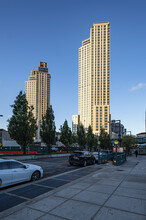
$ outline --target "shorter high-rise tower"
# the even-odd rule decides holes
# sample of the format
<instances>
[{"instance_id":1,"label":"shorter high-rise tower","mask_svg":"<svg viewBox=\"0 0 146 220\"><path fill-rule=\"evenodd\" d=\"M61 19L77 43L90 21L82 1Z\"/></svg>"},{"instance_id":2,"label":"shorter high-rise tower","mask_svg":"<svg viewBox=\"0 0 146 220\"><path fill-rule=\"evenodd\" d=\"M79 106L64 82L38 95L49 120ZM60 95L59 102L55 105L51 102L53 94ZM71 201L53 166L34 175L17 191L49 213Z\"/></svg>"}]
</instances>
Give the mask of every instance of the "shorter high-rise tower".
<instances>
[{"instance_id":1,"label":"shorter high-rise tower","mask_svg":"<svg viewBox=\"0 0 146 220\"><path fill-rule=\"evenodd\" d=\"M45 62L40 62L40 67L39 65L38 70L32 70L31 72L31 76L29 77L29 81L26 81L25 84L26 100L27 98L28 104L29 106L33 106L34 107L33 114L34 112L34 116L37 120L38 131L37 132L36 139L40 139L40 123L42 119L42 117L46 114L47 106L50 106L50 80L51 76L49 72L48 71L47 63Z\"/></svg>"}]
</instances>

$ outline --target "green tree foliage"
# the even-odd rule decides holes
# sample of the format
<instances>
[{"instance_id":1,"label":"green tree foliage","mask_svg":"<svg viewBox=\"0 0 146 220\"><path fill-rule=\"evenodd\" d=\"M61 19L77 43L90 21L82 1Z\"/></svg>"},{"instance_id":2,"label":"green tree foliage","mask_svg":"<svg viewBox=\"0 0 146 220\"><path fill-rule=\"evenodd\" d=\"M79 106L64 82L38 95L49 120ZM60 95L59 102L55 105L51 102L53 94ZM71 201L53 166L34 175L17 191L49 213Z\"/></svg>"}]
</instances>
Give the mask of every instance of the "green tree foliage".
<instances>
[{"instance_id":1,"label":"green tree foliage","mask_svg":"<svg viewBox=\"0 0 146 220\"><path fill-rule=\"evenodd\" d=\"M83 150L86 144L86 140L84 127L82 124L78 126L77 133L77 140L79 145L82 150Z\"/></svg>"},{"instance_id":2,"label":"green tree foliage","mask_svg":"<svg viewBox=\"0 0 146 220\"><path fill-rule=\"evenodd\" d=\"M122 139L121 145L122 147L126 147L127 152L130 153L130 149L135 145L133 144L137 144L136 143L133 138L133 136L127 135L128 136L124 136Z\"/></svg>"},{"instance_id":3,"label":"green tree foliage","mask_svg":"<svg viewBox=\"0 0 146 220\"><path fill-rule=\"evenodd\" d=\"M24 95L22 91L21 90L19 94L16 98L13 105L10 106L13 108L13 113L12 117L8 120L8 131L12 139L16 140L17 143L23 147L24 153L25 155L26 153L26 147L34 142L33 141L33 140L36 134L37 127L35 117L34 119L33 110L33 106L29 107L26 98L25 93Z\"/></svg>"},{"instance_id":4,"label":"green tree foliage","mask_svg":"<svg viewBox=\"0 0 146 220\"><path fill-rule=\"evenodd\" d=\"M67 120L65 120L63 126L60 127L61 134L60 139L61 142L66 146L67 150L68 153L68 148L71 143L71 135L72 137L71 129L69 128Z\"/></svg>"},{"instance_id":5,"label":"green tree foliage","mask_svg":"<svg viewBox=\"0 0 146 220\"><path fill-rule=\"evenodd\" d=\"M48 149L48 153L51 153L51 145L55 143L55 132L56 130L55 123L54 119L55 121L54 113L52 107L53 106L51 106L47 108L46 115L43 117L40 130L40 135L43 142L47 145Z\"/></svg>"},{"instance_id":6,"label":"green tree foliage","mask_svg":"<svg viewBox=\"0 0 146 220\"><path fill-rule=\"evenodd\" d=\"M110 139L110 135L106 132L104 132L106 131L102 128L100 132L100 134L99 138L100 144L101 149L107 149L107 148L111 149L112 147L112 143Z\"/></svg>"},{"instance_id":7,"label":"green tree foliage","mask_svg":"<svg viewBox=\"0 0 146 220\"><path fill-rule=\"evenodd\" d=\"M86 140L88 146L90 150L91 151L94 145L94 140L95 142L93 131L92 133L92 128L90 125L88 128Z\"/></svg>"},{"instance_id":8,"label":"green tree foliage","mask_svg":"<svg viewBox=\"0 0 146 220\"><path fill-rule=\"evenodd\" d=\"M97 149L98 145L98 139L95 135L94 137L94 151L97 151L98 147Z\"/></svg>"},{"instance_id":9,"label":"green tree foliage","mask_svg":"<svg viewBox=\"0 0 146 220\"><path fill-rule=\"evenodd\" d=\"M76 143L77 143L77 136L73 133L72 132L71 139L71 144Z\"/></svg>"}]
</instances>

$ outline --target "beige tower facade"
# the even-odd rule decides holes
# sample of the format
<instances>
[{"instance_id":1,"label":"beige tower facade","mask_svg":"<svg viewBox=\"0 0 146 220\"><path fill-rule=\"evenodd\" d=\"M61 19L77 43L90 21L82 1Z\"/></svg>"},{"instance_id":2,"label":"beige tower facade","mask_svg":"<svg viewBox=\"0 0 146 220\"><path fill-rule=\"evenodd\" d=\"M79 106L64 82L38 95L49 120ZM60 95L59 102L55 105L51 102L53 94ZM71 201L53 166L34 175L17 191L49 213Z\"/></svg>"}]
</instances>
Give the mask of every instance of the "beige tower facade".
<instances>
[{"instance_id":1,"label":"beige tower facade","mask_svg":"<svg viewBox=\"0 0 146 220\"><path fill-rule=\"evenodd\" d=\"M72 133L77 134L77 129L79 125L80 121L80 116L78 115L72 115Z\"/></svg>"},{"instance_id":2,"label":"beige tower facade","mask_svg":"<svg viewBox=\"0 0 146 220\"><path fill-rule=\"evenodd\" d=\"M80 116L80 121L84 126L86 130L90 124L93 130L94 134L100 134L100 129L103 128L109 133L109 125L110 103L110 26L109 22L103 22L101 23L94 23L90 30L90 38L82 42L82 46L79 50L79 83L78 112Z\"/></svg>"},{"instance_id":3,"label":"beige tower facade","mask_svg":"<svg viewBox=\"0 0 146 220\"><path fill-rule=\"evenodd\" d=\"M35 117L37 120L38 129L36 137L36 139L40 139L40 134L39 136L40 128L40 123L42 119L42 117L46 114L47 106L50 106L50 80L51 76L49 72L48 71L47 63L45 62L40 62L40 67L39 65L38 70L35 70L31 71L31 76L29 77L29 81L26 81L25 84L25 89L26 97L29 106L33 106L34 108L33 112Z\"/></svg>"}]
</instances>

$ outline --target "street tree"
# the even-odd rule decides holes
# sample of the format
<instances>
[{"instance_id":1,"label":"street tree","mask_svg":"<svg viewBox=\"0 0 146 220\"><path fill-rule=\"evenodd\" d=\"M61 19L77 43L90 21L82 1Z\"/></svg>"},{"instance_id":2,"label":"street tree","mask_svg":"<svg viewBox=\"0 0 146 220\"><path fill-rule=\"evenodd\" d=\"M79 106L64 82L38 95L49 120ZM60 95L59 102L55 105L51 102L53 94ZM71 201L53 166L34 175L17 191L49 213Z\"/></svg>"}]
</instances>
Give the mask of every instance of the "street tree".
<instances>
[{"instance_id":1,"label":"street tree","mask_svg":"<svg viewBox=\"0 0 146 220\"><path fill-rule=\"evenodd\" d=\"M98 137L96 136L94 136L94 151L97 151L98 143Z\"/></svg>"},{"instance_id":2,"label":"street tree","mask_svg":"<svg viewBox=\"0 0 146 220\"><path fill-rule=\"evenodd\" d=\"M60 127L61 135L60 133L61 137L60 135L60 141L66 146L67 150L68 153L68 149L71 143L71 138L72 134L71 133L71 129L69 128L67 120L65 120L63 126Z\"/></svg>"},{"instance_id":3,"label":"street tree","mask_svg":"<svg viewBox=\"0 0 146 220\"><path fill-rule=\"evenodd\" d=\"M112 147L112 143L110 139L110 136L107 132L106 133L104 128L101 128L99 139L100 143L100 147L103 149L107 149L107 148L111 149Z\"/></svg>"},{"instance_id":4,"label":"street tree","mask_svg":"<svg viewBox=\"0 0 146 220\"><path fill-rule=\"evenodd\" d=\"M86 143L85 130L83 125L81 124L80 124L77 129L77 140L79 145L82 150L85 148Z\"/></svg>"},{"instance_id":5,"label":"street tree","mask_svg":"<svg viewBox=\"0 0 146 220\"><path fill-rule=\"evenodd\" d=\"M22 146L24 154L26 154L26 147L33 143L34 138L36 135L37 126L36 123L36 119L34 118L33 111L33 106L28 106L28 103L26 99L25 92L24 94L21 90L19 94L16 98L13 105L10 106L13 108L13 113L12 117L8 120L8 131L10 135L11 138L15 140L18 144Z\"/></svg>"},{"instance_id":6,"label":"street tree","mask_svg":"<svg viewBox=\"0 0 146 220\"><path fill-rule=\"evenodd\" d=\"M71 144L77 143L77 137L73 132L71 135Z\"/></svg>"},{"instance_id":7,"label":"street tree","mask_svg":"<svg viewBox=\"0 0 146 220\"><path fill-rule=\"evenodd\" d=\"M86 140L88 146L90 150L91 151L94 145L94 140L95 142L94 135L92 129L92 128L90 125L88 128Z\"/></svg>"},{"instance_id":8,"label":"street tree","mask_svg":"<svg viewBox=\"0 0 146 220\"><path fill-rule=\"evenodd\" d=\"M40 131L40 135L43 142L47 145L48 149L48 153L51 153L51 145L54 144L55 144L55 134L56 130L55 121L54 121L55 119L54 112L51 105L49 106L51 107L47 107L46 115L44 115L44 117L42 119Z\"/></svg>"},{"instance_id":9,"label":"street tree","mask_svg":"<svg viewBox=\"0 0 146 220\"><path fill-rule=\"evenodd\" d=\"M130 152L130 148L131 150L132 146L133 148L136 143L134 140L133 136L129 135L125 136L123 136L121 144L122 147L126 147L127 152L129 155Z\"/></svg>"}]
</instances>

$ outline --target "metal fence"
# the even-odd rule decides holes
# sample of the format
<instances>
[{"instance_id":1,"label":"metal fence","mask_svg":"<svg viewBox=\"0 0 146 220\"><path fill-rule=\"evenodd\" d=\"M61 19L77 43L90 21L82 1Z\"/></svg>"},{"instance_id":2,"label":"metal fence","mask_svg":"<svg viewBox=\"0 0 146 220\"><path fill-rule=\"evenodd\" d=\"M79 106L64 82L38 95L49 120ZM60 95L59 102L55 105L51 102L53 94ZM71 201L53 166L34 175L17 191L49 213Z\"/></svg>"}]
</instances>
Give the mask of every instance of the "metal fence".
<instances>
[{"instance_id":1,"label":"metal fence","mask_svg":"<svg viewBox=\"0 0 146 220\"><path fill-rule=\"evenodd\" d=\"M111 160L113 160L113 153L108 153L110 154L104 154L100 155L100 159L101 163L105 163Z\"/></svg>"},{"instance_id":2,"label":"metal fence","mask_svg":"<svg viewBox=\"0 0 146 220\"><path fill-rule=\"evenodd\" d=\"M122 152L124 153L117 153L117 156L115 153L113 160L113 164L117 166L120 165L126 161L126 152Z\"/></svg>"},{"instance_id":3,"label":"metal fence","mask_svg":"<svg viewBox=\"0 0 146 220\"><path fill-rule=\"evenodd\" d=\"M114 165L118 166L119 165L120 165L126 161L126 152L122 152L124 153L116 153L118 154L114 153L104 154L100 155L100 160L99 164L102 163L106 163L110 161L112 161Z\"/></svg>"},{"instance_id":4,"label":"metal fence","mask_svg":"<svg viewBox=\"0 0 146 220\"><path fill-rule=\"evenodd\" d=\"M18 146L9 146L5 147L0 147L0 154L3 155L7 155L11 154L10 155L14 154L19 155L23 154L23 148ZM26 154L48 154L48 148L45 146L30 146L26 147ZM54 153L62 153L71 152L75 150L79 150L79 148L77 147L56 147L56 149L52 148L51 147L51 152Z\"/></svg>"},{"instance_id":5,"label":"metal fence","mask_svg":"<svg viewBox=\"0 0 146 220\"><path fill-rule=\"evenodd\" d=\"M17 155L21 154L19 155L23 154L23 149L22 147L14 146L10 147L11 146L7 147L1 147L0 150L0 154L5 154L3 155L7 154L5 155L12 154L19 154ZM28 146L30 147L26 147L26 153L29 154L47 154L48 152L48 151L47 147L37 146Z\"/></svg>"}]
</instances>

